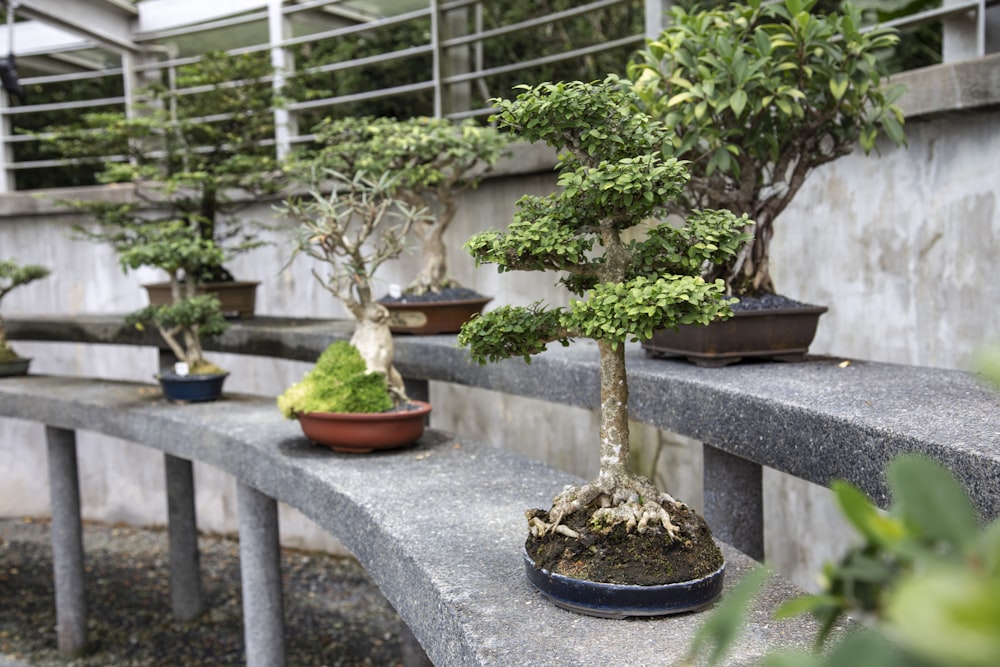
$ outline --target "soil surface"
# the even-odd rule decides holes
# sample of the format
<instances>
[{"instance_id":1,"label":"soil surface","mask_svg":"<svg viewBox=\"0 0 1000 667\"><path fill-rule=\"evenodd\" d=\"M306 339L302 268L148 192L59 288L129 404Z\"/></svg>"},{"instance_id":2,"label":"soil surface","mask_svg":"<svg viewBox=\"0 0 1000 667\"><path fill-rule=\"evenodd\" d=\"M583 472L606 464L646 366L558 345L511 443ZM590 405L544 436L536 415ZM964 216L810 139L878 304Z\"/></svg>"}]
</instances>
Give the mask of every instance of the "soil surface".
<instances>
[{"instance_id":1,"label":"soil surface","mask_svg":"<svg viewBox=\"0 0 1000 667\"><path fill-rule=\"evenodd\" d=\"M765 310L791 308L809 307L811 304L802 303L781 295L773 294L766 294L761 296L751 297L745 296L737 297L741 300L730 307L734 311L759 310Z\"/></svg>"},{"instance_id":2,"label":"soil surface","mask_svg":"<svg viewBox=\"0 0 1000 667\"><path fill-rule=\"evenodd\" d=\"M383 303L413 303L436 302L463 301L484 298L483 295L471 289L462 287L454 287L450 288L446 288L438 292L429 291L421 295L409 294L404 293L402 296L394 298L388 295L383 296L378 300Z\"/></svg>"},{"instance_id":3,"label":"soil surface","mask_svg":"<svg viewBox=\"0 0 1000 667\"><path fill-rule=\"evenodd\" d=\"M650 529L641 535L635 531L627 532L624 524L619 524L606 535L592 532L587 523L594 508L584 508L569 515L561 522L581 534L579 539L551 533L540 539L529 535L525 547L538 567L569 577L607 583L631 585L659 585L697 580L714 572L723 564L723 556L711 537L711 533L703 518L687 507L671 512L673 522L679 529L679 539L671 541L664 529ZM546 515L543 510L534 510L540 515Z\"/></svg>"}]
</instances>

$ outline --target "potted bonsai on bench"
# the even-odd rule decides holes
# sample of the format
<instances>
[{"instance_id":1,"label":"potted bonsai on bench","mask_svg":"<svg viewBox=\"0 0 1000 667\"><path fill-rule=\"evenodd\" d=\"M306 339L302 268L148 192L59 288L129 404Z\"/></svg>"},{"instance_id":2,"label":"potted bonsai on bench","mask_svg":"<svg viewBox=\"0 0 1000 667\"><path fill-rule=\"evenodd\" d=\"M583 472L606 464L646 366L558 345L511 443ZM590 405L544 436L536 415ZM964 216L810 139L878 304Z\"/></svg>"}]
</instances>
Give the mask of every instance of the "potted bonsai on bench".
<instances>
[{"instance_id":1,"label":"potted bonsai on bench","mask_svg":"<svg viewBox=\"0 0 1000 667\"><path fill-rule=\"evenodd\" d=\"M126 324L142 329L148 324L153 325L177 360L173 367L161 369L157 377L167 399L176 402L195 402L215 400L221 395L223 384L228 373L203 357L202 337L220 334L228 327L215 294L197 294L198 281L194 277L200 267L221 262L224 253L211 241L191 232L189 221L175 220L158 223L123 227L111 244L118 255L121 266L126 270L147 266L161 269L169 275L170 302L166 304L152 304L126 317Z\"/></svg>"},{"instance_id":2,"label":"potted bonsai on bench","mask_svg":"<svg viewBox=\"0 0 1000 667\"><path fill-rule=\"evenodd\" d=\"M902 112L894 103L903 90L886 82L887 73L879 54L898 41L890 28L861 32L861 12L847 4L841 13L814 13L815 0L789 0L769 5L759 1L690 13L674 6L668 27L627 68L639 101L636 108L662 121L675 134L668 145L673 156L687 161L691 177L678 198L665 204L667 212L683 216L692 210L726 208L755 220L754 238L740 252L705 271L705 278L725 280L727 295L739 298L735 318L711 327L659 331L644 345L652 355L683 356L704 365L722 365L757 355L786 361L801 359L815 335L817 322L825 307L804 305L777 294L770 270L770 248L776 221L815 169L852 152L858 144L868 154L881 134L897 145L905 143Z\"/></svg>"},{"instance_id":3,"label":"potted bonsai on bench","mask_svg":"<svg viewBox=\"0 0 1000 667\"><path fill-rule=\"evenodd\" d=\"M238 214L261 198L276 194L285 183L273 148L265 140L273 136L273 90L268 78L273 68L262 54L236 55L210 53L199 61L178 67L175 86L152 85L138 92L137 115L127 117L120 112L88 113L78 125L49 128L52 143L61 157L72 159L83 167L99 159L98 181L104 183L128 183L133 186L134 200L126 204L80 199L60 202L105 219L105 234L90 234L98 240L111 240L120 229L108 226L110 219L121 229L153 222L184 220L191 233L222 248L225 253L204 258L205 264L190 267L186 280L196 280L198 292L218 295L225 315L246 318L254 314L256 281L236 281L223 264L236 256L263 245L258 233L264 226L258 223L250 224ZM146 285L152 305L172 302L170 281Z\"/></svg>"},{"instance_id":4,"label":"potted bonsai on bench","mask_svg":"<svg viewBox=\"0 0 1000 667\"><path fill-rule=\"evenodd\" d=\"M0 301L13 290L48 276L50 272L48 268L38 265L20 265L12 260L0 260ZM21 357L11 348L7 339L2 317L0 317L0 377L27 374L31 359Z\"/></svg>"},{"instance_id":5,"label":"potted bonsai on bench","mask_svg":"<svg viewBox=\"0 0 1000 667\"><path fill-rule=\"evenodd\" d=\"M356 322L348 351L335 342L321 356L315 368L300 382L288 389L277 402L285 417L297 418L307 437L336 451L360 453L412 444L420 436L431 405L408 399L401 374L393 367L394 347L387 308L376 299L372 280L380 265L401 255L411 225L423 220L424 210L412 208L395 196L395 184L387 173L373 179L359 171L351 177L329 170L317 171L333 189L328 195L320 191L319 177L307 198L288 198L277 211L300 223L291 261L303 254L327 265L329 274L312 273L331 294L342 302Z\"/></svg>"},{"instance_id":6,"label":"potted bonsai on bench","mask_svg":"<svg viewBox=\"0 0 1000 667\"><path fill-rule=\"evenodd\" d=\"M595 84L572 82L525 87L515 100L495 100L498 123L530 141L543 140L560 150L560 191L544 197L522 196L513 221L505 231L485 231L466 244L478 263L495 263L501 272L520 270L566 273L559 281L578 298L565 308L505 306L479 316L464 325L458 338L478 363L535 355L553 341L566 345L578 337L596 340L600 379L600 471L596 480L563 490L548 510L530 510L525 558L529 580L557 604L580 612L606 616L658 615L700 608L720 593L725 563L702 518L630 470L626 341L646 338L657 328L708 322L730 315L723 280L705 281L699 274L704 262L716 263L736 253L745 240L749 220L725 210L691 213L684 225L660 224L647 229L643 238L626 242L623 234L637 228L680 193L687 176L683 163L662 154L662 146L671 139L670 130L645 114L635 112L633 94L614 76Z\"/></svg>"},{"instance_id":7,"label":"potted bonsai on bench","mask_svg":"<svg viewBox=\"0 0 1000 667\"><path fill-rule=\"evenodd\" d=\"M460 285L448 274L446 236L459 208L459 194L475 187L500 158L509 142L509 136L470 120L460 123L438 118L418 117L402 120L378 117L348 117L323 121L314 131L322 146L313 159L321 165L347 175L359 172L392 174L396 197L415 207L424 207L429 214L414 222L411 232L420 240L422 265L414 280L403 289L396 288L380 299L390 310L392 331L422 334L453 333L472 315L480 311L490 299Z\"/></svg>"}]
</instances>

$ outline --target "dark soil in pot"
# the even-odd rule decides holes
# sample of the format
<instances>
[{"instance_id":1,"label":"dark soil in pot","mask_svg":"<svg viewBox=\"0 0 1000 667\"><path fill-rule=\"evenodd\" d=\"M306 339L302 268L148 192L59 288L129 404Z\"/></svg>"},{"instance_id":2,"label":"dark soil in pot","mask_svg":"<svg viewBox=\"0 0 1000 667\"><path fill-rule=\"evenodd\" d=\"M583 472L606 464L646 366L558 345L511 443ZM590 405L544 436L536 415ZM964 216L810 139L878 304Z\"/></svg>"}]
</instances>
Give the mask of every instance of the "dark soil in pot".
<instances>
[{"instance_id":1,"label":"dark soil in pot","mask_svg":"<svg viewBox=\"0 0 1000 667\"><path fill-rule=\"evenodd\" d=\"M679 539L671 541L663 529L650 529L641 535L634 530L627 532L625 526L620 524L605 535L591 531L587 522L594 508L585 508L567 516L561 523L581 534L579 539L551 533L539 539L529 535L525 547L537 567L572 578L616 584L651 586L691 581L705 577L715 572L722 566L724 559L704 519L687 507L674 512L673 523L679 528ZM532 510L540 514L546 514L541 510Z\"/></svg>"},{"instance_id":2,"label":"dark soil in pot","mask_svg":"<svg viewBox=\"0 0 1000 667\"><path fill-rule=\"evenodd\" d=\"M462 287L453 287L443 289L437 292L432 291L428 291L420 295L403 293L400 297L394 297L386 295L379 299L380 302L386 304L398 304L440 302L463 301L481 299L485 297L473 289Z\"/></svg>"},{"instance_id":3,"label":"dark soil in pot","mask_svg":"<svg viewBox=\"0 0 1000 667\"><path fill-rule=\"evenodd\" d=\"M795 308L812 307L812 304L806 304L778 294L766 294L758 296L743 296L737 297L739 301L731 305L731 309L735 312L743 311L762 310L773 310L791 308Z\"/></svg>"}]
</instances>

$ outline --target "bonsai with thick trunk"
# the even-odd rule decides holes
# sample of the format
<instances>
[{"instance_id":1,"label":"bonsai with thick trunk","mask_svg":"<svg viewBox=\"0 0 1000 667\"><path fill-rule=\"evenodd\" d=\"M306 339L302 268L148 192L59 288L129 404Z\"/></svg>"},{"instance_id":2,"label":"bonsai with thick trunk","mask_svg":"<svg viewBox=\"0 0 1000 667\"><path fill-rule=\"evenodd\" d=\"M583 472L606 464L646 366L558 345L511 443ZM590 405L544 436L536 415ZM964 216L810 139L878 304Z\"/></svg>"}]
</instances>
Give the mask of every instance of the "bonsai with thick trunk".
<instances>
[{"instance_id":1,"label":"bonsai with thick trunk","mask_svg":"<svg viewBox=\"0 0 1000 667\"><path fill-rule=\"evenodd\" d=\"M663 154L662 147L673 139L668 129L645 114L634 112L634 95L613 76L597 84L574 82L525 87L515 100L495 100L499 125L530 141L544 141L561 150L559 165L561 191L542 197L522 196L513 221L505 231L487 231L473 237L467 245L478 263L495 263L500 271L523 270L565 273L560 282L579 298L563 309L536 304L524 307L507 306L488 312L464 325L459 340L479 363L539 353L552 341L566 345L576 338L596 339L600 360L600 471L596 480L564 490L547 513L529 512L530 532L541 537L554 532L572 537L578 532L564 525L565 517L580 510L589 512L589 526L604 534L623 524L627 531L659 531L670 541L678 537L674 515L682 506L631 470L629 463L628 390L625 341L650 337L654 329L693 323L703 324L731 315L722 280L707 282L699 274L704 263L717 263L735 254L747 238L742 230L752 223L725 210L692 213L684 225L661 224L644 230L641 240L625 240L625 233L642 225L680 192L688 176L684 164Z\"/></svg>"},{"instance_id":2,"label":"bonsai with thick trunk","mask_svg":"<svg viewBox=\"0 0 1000 667\"><path fill-rule=\"evenodd\" d=\"M329 273L324 276L314 270L313 274L326 289L342 302L357 324L350 342L359 350L369 373L383 373L389 391L398 405L407 401L402 377L393 366L394 349L387 308L377 301L373 289L374 274L384 262L398 257L404 249L406 237L411 226L424 220L424 210L412 208L395 196L393 179L386 173L373 180L361 171L350 177L327 169L323 173L332 182L332 191L327 194L321 192L317 183L306 199L289 198L278 211L300 223L293 258L301 253L329 265Z\"/></svg>"},{"instance_id":3,"label":"bonsai with thick trunk","mask_svg":"<svg viewBox=\"0 0 1000 667\"><path fill-rule=\"evenodd\" d=\"M790 0L773 4L757 2L689 13L674 6L668 26L627 69L638 98L636 108L660 120L674 133L666 147L671 155L687 161L691 177L676 199L666 204L666 211L684 216L696 209L728 209L755 220L754 238L739 253L706 269L706 279L723 278L729 295L754 296L776 292L770 272L770 248L776 220L794 198L809 175L819 167L851 153L859 145L867 153L873 150L880 133L899 146L905 142L902 111L893 103L902 93L901 87L889 84L882 54L899 41L889 28L877 28L863 33L861 12L847 3L841 12L823 14L813 11L817 0Z\"/></svg>"},{"instance_id":4,"label":"bonsai with thick trunk","mask_svg":"<svg viewBox=\"0 0 1000 667\"><path fill-rule=\"evenodd\" d=\"M19 265L13 260L0 260L0 301L13 290L48 276L50 272L48 268L38 265ZM0 317L0 362L18 361L21 359L8 343L2 317Z\"/></svg>"},{"instance_id":5,"label":"bonsai with thick trunk","mask_svg":"<svg viewBox=\"0 0 1000 667\"><path fill-rule=\"evenodd\" d=\"M459 208L459 196L463 191L476 187L481 179L498 161L509 141L509 136L470 120L460 123L438 118L418 117L404 120L371 117L327 119L314 130L322 147L313 159L324 166L349 175L360 171L368 173L387 173L392 175L395 195L413 207L425 207L430 214L414 221L412 230L421 242L422 264L420 271L406 290L407 294L419 295L458 286L448 273L445 236Z\"/></svg>"}]
</instances>

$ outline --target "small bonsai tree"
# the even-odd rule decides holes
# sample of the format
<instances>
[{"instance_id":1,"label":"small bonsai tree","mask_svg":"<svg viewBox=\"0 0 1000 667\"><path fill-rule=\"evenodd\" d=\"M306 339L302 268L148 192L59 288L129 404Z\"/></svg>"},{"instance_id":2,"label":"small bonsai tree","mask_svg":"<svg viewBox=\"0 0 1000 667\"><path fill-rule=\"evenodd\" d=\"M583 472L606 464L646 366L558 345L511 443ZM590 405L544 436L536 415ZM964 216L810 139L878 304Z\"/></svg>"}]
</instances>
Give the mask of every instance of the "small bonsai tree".
<instances>
[{"instance_id":1,"label":"small bonsai tree","mask_svg":"<svg viewBox=\"0 0 1000 667\"><path fill-rule=\"evenodd\" d=\"M670 543L683 533L675 519L682 505L630 470L628 406L625 341L649 337L655 329L686 323L704 323L731 315L722 280L707 282L698 274L705 262L718 262L735 253L747 238L741 230L751 222L728 211L694 212L682 227L663 223L646 230L645 239L626 242L622 235L657 213L667 201L679 195L687 176L683 163L662 153L673 137L664 125L633 109L634 97L614 76L594 84L572 82L525 87L515 100L496 99L498 123L530 141L542 140L561 150L559 163L561 191L542 197L521 197L516 215L505 232L490 230L474 236L467 245L478 263L496 263L500 272L516 270L566 272L560 282L579 298L565 308L550 309L538 303L527 307L502 307L467 322L458 337L479 364L522 355L526 360L556 340L565 346L574 338L596 339L600 360L600 471L597 479L558 494L548 512L530 512L530 532L539 538L556 532L572 537L579 532L562 524L572 513L583 512L594 531L605 535L620 525L630 532L663 534Z\"/></svg>"},{"instance_id":2,"label":"small bonsai tree","mask_svg":"<svg viewBox=\"0 0 1000 667\"><path fill-rule=\"evenodd\" d=\"M96 240L116 243L116 238L132 227L151 222L184 221L189 232L222 248L225 253L205 255L201 260L209 263L191 267L187 277L202 282L233 280L222 263L263 244L258 233L263 225L246 225L236 214L258 198L279 192L284 182L273 147L267 140L273 136L273 90L267 78L273 70L263 54L237 55L211 53L193 64L178 67L175 86L153 85L139 92L135 116L116 112L87 114L78 125L47 128L57 154L84 166L99 162L98 182L134 184L137 201L125 205L103 201L75 200L61 202L90 213L102 223L101 229L88 235Z\"/></svg>"},{"instance_id":3,"label":"small bonsai tree","mask_svg":"<svg viewBox=\"0 0 1000 667\"><path fill-rule=\"evenodd\" d=\"M770 272L770 246L776 220L815 169L852 152L859 143L866 153L873 150L880 133L897 145L905 142L902 111L894 104L903 89L886 84L887 73L879 55L898 41L890 29L880 28L861 33L861 14L848 3L841 12L823 15L813 12L816 0L785 0L771 5L755 0L746 5L690 12L674 6L668 27L627 68L639 101L636 108L662 121L674 134L668 145L671 155L687 161L691 178L677 199L666 206L669 212L684 215L697 208L728 209L747 215L756 222L753 240L738 254L708 269L705 277L725 279L728 295L753 296L775 292Z\"/></svg>"},{"instance_id":4,"label":"small bonsai tree","mask_svg":"<svg viewBox=\"0 0 1000 667\"><path fill-rule=\"evenodd\" d=\"M350 343L357 348L369 372L383 375L389 391L398 405L407 402L402 377L393 366L394 348L389 322L389 312L374 296L373 277L382 264L399 256L405 247L406 237L413 223L423 221L424 211L410 207L394 195L395 187L391 176L384 174L373 180L360 171L351 177L329 170L320 170L334 186L329 194L320 193L317 183L306 199L288 198L277 211L299 223L297 238L290 262L301 253L329 265L329 274L323 277L313 269L313 274L326 289L342 302L357 324Z\"/></svg>"},{"instance_id":5,"label":"small bonsai tree","mask_svg":"<svg viewBox=\"0 0 1000 667\"><path fill-rule=\"evenodd\" d=\"M315 136L323 145L314 158L324 166L349 175L359 172L392 174L396 196L413 207L422 207L433 213L414 222L413 231L422 244L422 268L406 290L407 295L420 295L430 292L438 293L457 286L448 273L445 236L456 215L459 195L467 189L474 188L501 157L510 139L489 126L481 126L470 120L460 123L438 118L418 117L405 120L370 117L326 119L315 129Z\"/></svg>"},{"instance_id":6,"label":"small bonsai tree","mask_svg":"<svg viewBox=\"0 0 1000 667\"><path fill-rule=\"evenodd\" d=\"M191 233L190 223L178 220L164 223L124 227L112 244L118 254L121 267L126 270L147 266L161 269L169 275L171 294L170 304L151 305L127 316L126 323L141 329L147 324L154 325L179 362L185 364L178 374L202 375L223 373L220 368L204 359L201 337L221 334L227 327L218 298L213 295L195 295L198 281L190 279L203 266L221 261L223 253L212 241Z\"/></svg>"},{"instance_id":7,"label":"small bonsai tree","mask_svg":"<svg viewBox=\"0 0 1000 667\"><path fill-rule=\"evenodd\" d=\"M0 303L7 294L15 289L47 276L51 273L48 268L38 265L19 265L12 259L0 261ZM6 362L17 361L21 359L10 346L7 339L2 317L0 317L0 363Z\"/></svg>"}]
</instances>

